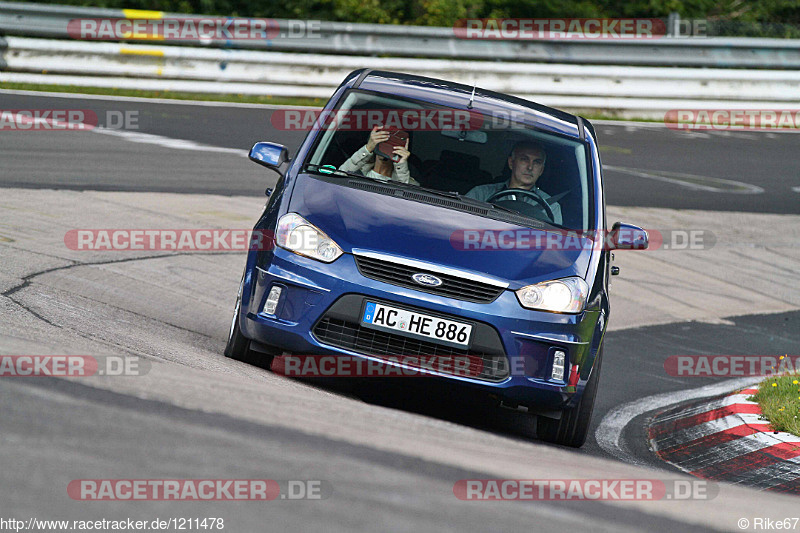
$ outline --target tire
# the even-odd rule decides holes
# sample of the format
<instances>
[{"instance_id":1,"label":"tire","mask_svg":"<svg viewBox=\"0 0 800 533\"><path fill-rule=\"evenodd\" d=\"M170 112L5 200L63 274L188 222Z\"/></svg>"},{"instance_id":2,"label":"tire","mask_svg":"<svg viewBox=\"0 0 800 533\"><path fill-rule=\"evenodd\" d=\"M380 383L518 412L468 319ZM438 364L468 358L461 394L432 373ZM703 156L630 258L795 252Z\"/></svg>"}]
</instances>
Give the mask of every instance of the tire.
<instances>
[{"instance_id":1,"label":"tire","mask_svg":"<svg viewBox=\"0 0 800 533\"><path fill-rule=\"evenodd\" d=\"M581 399L575 407L563 410L560 421L539 416L537 422L537 434L539 439L561 445L578 448L583 445L587 437L592 415L599 380L602 361L602 348L601 348L594 368L585 388Z\"/></svg>"},{"instance_id":2,"label":"tire","mask_svg":"<svg viewBox=\"0 0 800 533\"><path fill-rule=\"evenodd\" d=\"M239 289L234 310L227 343L224 352L224 356L241 361L248 362L250 354L250 340L242 334L239 325L239 316L240 312L244 278L243 275Z\"/></svg>"},{"instance_id":3,"label":"tire","mask_svg":"<svg viewBox=\"0 0 800 533\"><path fill-rule=\"evenodd\" d=\"M240 285L234 310L227 343L224 352L226 357L269 370L274 357L274 353L265 353L251 349L251 340L244 336L241 331L239 325L239 317L241 309L241 303L244 278L244 274ZM275 347L276 353L281 352Z\"/></svg>"}]
</instances>

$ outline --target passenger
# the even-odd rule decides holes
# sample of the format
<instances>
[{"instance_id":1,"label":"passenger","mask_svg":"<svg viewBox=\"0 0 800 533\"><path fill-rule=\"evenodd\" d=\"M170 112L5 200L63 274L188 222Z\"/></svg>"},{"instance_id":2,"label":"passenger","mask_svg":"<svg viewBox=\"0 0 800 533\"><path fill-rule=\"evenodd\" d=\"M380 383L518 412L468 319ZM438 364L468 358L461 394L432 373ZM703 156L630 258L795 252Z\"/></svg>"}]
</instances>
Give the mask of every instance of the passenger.
<instances>
[{"instance_id":1,"label":"passenger","mask_svg":"<svg viewBox=\"0 0 800 533\"><path fill-rule=\"evenodd\" d=\"M389 131L385 130L380 126L375 126L371 132L367 144L359 149L346 161L338 169L350 172L358 172L367 177L388 181L393 181L415 185L420 184L412 178L408 166L408 159L410 155L407 140L405 146L395 146L393 152L401 157L396 163L390 159L374 153L375 148L381 143L387 141L390 135Z\"/></svg>"},{"instance_id":2,"label":"passenger","mask_svg":"<svg viewBox=\"0 0 800 533\"><path fill-rule=\"evenodd\" d=\"M511 171L511 175L508 181L497 183L493 183L476 186L466 193L467 197L482 201L486 201L498 192L508 189L523 189L531 191L537 195L549 205L553 213L555 223L561 225L562 221L561 207L557 201L549 201L551 196L536 186L537 181L544 171L546 159L546 152L541 144L531 141L521 141L516 143L512 149L508 158L508 165ZM517 199L533 205L540 205L534 200L524 195L519 195Z\"/></svg>"}]
</instances>

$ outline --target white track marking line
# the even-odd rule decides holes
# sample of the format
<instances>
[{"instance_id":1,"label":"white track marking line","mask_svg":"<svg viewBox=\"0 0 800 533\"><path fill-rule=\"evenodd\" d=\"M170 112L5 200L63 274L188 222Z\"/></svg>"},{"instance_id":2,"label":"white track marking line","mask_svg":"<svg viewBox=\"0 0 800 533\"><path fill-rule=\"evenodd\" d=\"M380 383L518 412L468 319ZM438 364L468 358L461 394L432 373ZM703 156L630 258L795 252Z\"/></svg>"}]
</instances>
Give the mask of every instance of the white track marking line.
<instances>
[{"instance_id":1,"label":"white track marking line","mask_svg":"<svg viewBox=\"0 0 800 533\"><path fill-rule=\"evenodd\" d=\"M44 119L27 117L18 113L7 113L17 123L31 123L31 128L19 128L25 131L36 129L64 131L69 129L102 134L117 137L132 142L157 145L163 147L173 149L195 151L225 153L245 157L249 154L246 149L241 149L215 146L184 139L179 139L135 131L111 129L100 127L84 122L72 122L57 120L50 118ZM46 128L40 126L34 128L35 124L49 123L52 127ZM5 111L2 116L6 117ZM76 129L76 125L81 126Z\"/></svg>"},{"instance_id":2,"label":"white track marking line","mask_svg":"<svg viewBox=\"0 0 800 533\"><path fill-rule=\"evenodd\" d=\"M635 418L648 412L663 408L685 401L722 394L729 391L754 385L761 380L756 380L752 377L747 377L722 382L694 389L658 394L635 400L614 408L605 415L595 433L595 438L602 449L616 458L630 464L645 466L650 466L645 462L635 457L630 451L623 438L624 429Z\"/></svg>"},{"instance_id":3,"label":"white track marking line","mask_svg":"<svg viewBox=\"0 0 800 533\"><path fill-rule=\"evenodd\" d=\"M758 186L738 181L712 177L673 172L653 171L609 165L604 165L603 169L611 171L678 185L691 190L732 194L758 194L763 193L764 189Z\"/></svg>"},{"instance_id":4,"label":"white track marking line","mask_svg":"<svg viewBox=\"0 0 800 533\"><path fill-rule=\"evenodd\" d=\"M167 148L183 150L224 153L247 157L247 150L207 145L189 140L171 138L158 135L145 133L122 130L115 130L98 127L91 130L94 133L98 133L117 137L132 142L147 144L152 144Z\"/></svg>"}]
</instances>

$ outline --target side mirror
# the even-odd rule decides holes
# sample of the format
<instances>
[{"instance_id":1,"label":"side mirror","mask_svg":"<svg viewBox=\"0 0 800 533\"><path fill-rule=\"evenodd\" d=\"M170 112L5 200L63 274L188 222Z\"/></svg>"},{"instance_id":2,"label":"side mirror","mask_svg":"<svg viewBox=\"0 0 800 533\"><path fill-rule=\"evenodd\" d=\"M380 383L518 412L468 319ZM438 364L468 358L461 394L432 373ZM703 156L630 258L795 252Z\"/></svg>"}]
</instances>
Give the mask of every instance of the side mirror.
<instances>
[{"instance_id":1,"label":"side mirror","mask_svg":"<svg viewBox=\"0 0 800 533\"><path fill-rule=\"evenodd\" d=\"M611 241L612 249L626 249L643 250L648 248L649 244L648 234L645 230L637 226L620 222L616 222L613 226L611 232Z\"/></svg>"},{"instance_id":2,"label":"side mirror","mask_svg":"<svg viewBox=\"0 0 800 533\"><path fill-rule=\"evenodd\" d=\"M254 162L275 171L282 176L285 174L278 168L289 160L289 150L284 146L276 143L266 142L258 142L254 144L249 153L249 159Z\"/></svg>"}]
</instances>

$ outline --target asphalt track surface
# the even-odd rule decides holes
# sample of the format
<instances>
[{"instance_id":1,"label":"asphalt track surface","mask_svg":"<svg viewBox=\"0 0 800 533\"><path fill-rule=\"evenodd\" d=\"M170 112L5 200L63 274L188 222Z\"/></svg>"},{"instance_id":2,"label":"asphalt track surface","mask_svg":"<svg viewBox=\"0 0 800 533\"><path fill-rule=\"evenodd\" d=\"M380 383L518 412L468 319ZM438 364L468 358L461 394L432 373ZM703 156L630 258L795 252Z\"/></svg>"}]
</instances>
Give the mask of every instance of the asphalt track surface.
<instances>
[{"instance_id":1,"label":"asphalt track surface","mask_svg":"<svg viewBox=\"0 0 800 533\"><path fill-rule=\"evenodd\" d=\"M593 531L642 531L643 514L614 508L595 502L537 502L534 506L505 501L489 510L469 502L454 502L452 483L459 479L484 479L482 471L458 469L285 429L250 423L226 416L206 414L63 381L37 381L31 385L3 384L0 393L4 407L3 431L15 441L28 444L23 448L3 447L3 462L28 464L38 462L50 463L48 486L58 487L49 494L41 493L31 502L25 491L4 495L4 507L18 517L54 517L71 520L87 519L87 509L63 497L64 487L71 479L83 479L86 471L103 471L108 478L127 478L133 466L140 478L169 479L186 477L187 471L196 479L307 479L300 473L313 471L314 479L326 480L334 489L329 498L317 501L273 501L261 512L253 512L258 503L196 503L142 502L134 508L127 502L102 503L102 515L112 520L127 517L144 520L174 516L225 516L228 531L288 531L299 527L304 531L470 531L475 530L524 531L546 523L542 531L566 528L581 529L591 522ZM696 529L674 520L648 517L648 529L690 531ZM23 468L4 474L4 486L35 486L38 480L26 479ZM98 427L114 429L97 432Z\"/></svg>"},{"instance_id":2,"label":"asphalt track surface","mask_svg":"<svg viewBox=\"0 0 800 533\"><path fill-rule=\"evenodd\" d=\"M688 523L595 502L493 503L490 509L453 500L452 480L483 477L479 463L472 469L460 469L381 450L211 413L206 413L61 380L0 381L4 466L2 496L16 516L39 516L44 502L49 517L85 519L86 508L62 496L67 481L84 477L89 465L109 478L216 478L327 479L334 485L336 497L320 502L277 502L266 512L253 512L251 503L225 504L224 514L237 524L233 531L284 530L300 525L309 530L518 530L592 526L593 530L690 530ZM737 133L688 134L659 128L609 124L597 126L605 164L625 170L605 172L608 204L619 205L797 214L800 162L788 156L796 150L797 138L791 134ZM106 145L107 137L96 133L35 135L0 133L0 187L188 193L258 196L275 178L242 158L239 165L198 148L161 160L140 143ZM715 382L705 378L674 378L665 374L662 363L668 355L704 353L741 354L791 354L800 343L800 312L748 316L744 310L726 324L682 323L608 332L605 343L606 356L590 440L582 449L573 452L576 462L584 455L611 458L596 442L593 431L604 415L616 407L654 394L698 388ZM138 112L140 133L243 151L256 140L277 140L295 150L303 134L276 131L270 122L271 109L200 106L0 94L1 109L94 109L101 117L107 110ZM457 424L517 439L526 437L515 419L472 416L453 406L412 405L390 398L387 406L447 424ZM209 508L193 503L150 502L132 509L124 503L107 504L97 516L202 516ZM727 194L678 185L659 179L686 175L732 180L760 188L764 192ZM636 463L671 471L649 453L644 438L646 412L625 427L625 440ZM57 480L31 479L29 466L42 462ZM221 354L225 334L207 340ZM721 186L719 182L692 180L694 184ZM636 176L631 170L652 173L649 177ZM347 397L349 390L327 389Z\"/></svg>"},{"instance_id":3,"label":"asphalt track surface","mask_svg":"<svg viewBox=\"0 0 800 533\"><path fill-rule=\"evenodd\" d=\"M795 155L800 137L793 133L747 132L693 132L669 130L658 124L650 126L643 124L628 126L597 125L605 173L607 201L609 205L774 213L800 213L800 198L793 188L800 187L800 161ZM15 139L11 135L0 148L5 167L0 172L0 185L6 186L197 193L232 195L261 195L265 182L275 178L256 168L234 172L223 168L194 166L188 156L184 168L170 168L170 173L150 172L147 162L131 165L130 154L99 154L92 151L92 143L83 143L76 147L68 143L40 147L34 154L26 147L27 139ZM255 107L232 107L160 104L135 101L40 97L5 93L0 96L1 109L81 109L95 112L101 125L106 123L108 112L136 112L138 132L214 146L246 150L257 140L280 142L294 152L304 137L304 132L279 130L271 123L274 110ZM738 190L736 182L763 189L761 193L742 192L725 194L707 189ZM680 186L666 180L678 180L696 187Z\"/></svg>"}]
</instances>

